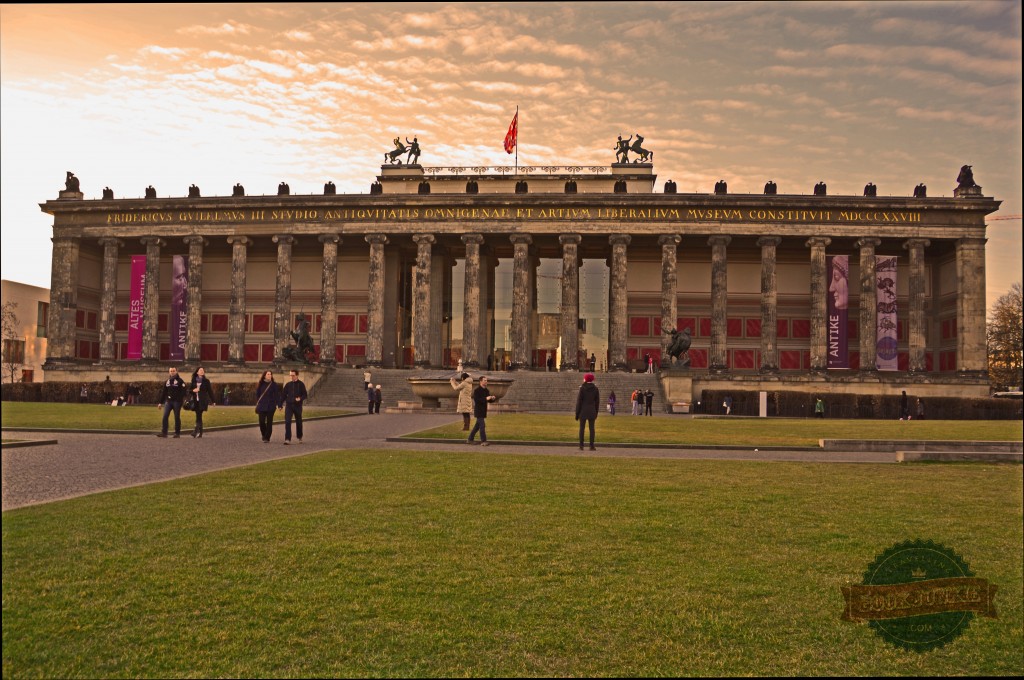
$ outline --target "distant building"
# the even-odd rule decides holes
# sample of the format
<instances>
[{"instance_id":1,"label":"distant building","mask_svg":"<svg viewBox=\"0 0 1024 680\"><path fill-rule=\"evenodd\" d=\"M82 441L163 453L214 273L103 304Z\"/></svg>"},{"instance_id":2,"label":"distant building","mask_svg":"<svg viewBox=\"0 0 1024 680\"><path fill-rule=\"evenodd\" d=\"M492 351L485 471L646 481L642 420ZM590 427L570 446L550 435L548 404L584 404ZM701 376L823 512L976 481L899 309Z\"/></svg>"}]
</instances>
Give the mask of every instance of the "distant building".
<instances>
[{"instance_id":1,"label":"distant building","mask_svg":"<svg viewBox=\"0 0 1024 680\"><path fill-rule=\"evenodd\" d=\"M14 369L13 381L34 382L43 382L43 367L47 354L47 323L50 294L49 289L7 280L1 280L0 285L2 289L2 301L5 306L9 302L16 303L15 314L17 318L17 338L3 338L2 348L3 366L3 383L13 382L8 369Z\"/></svg>"},{"instance_id":2,"label":"distant building","mask_svg":"<svg viewBox=\"0 0 1024 680\"><path fill-rule=\"evenodd\" d=\"M676 383L673 394L719 389L897 394L910 386L922 396L987 396L985 277L986 218L1000 203L977 192L945 197L885 197L812 193L813 187L780 187L764 194L658 192L652 164L617 163L608 167L469 168L384 166L365 194L344 194L91 200L71 191L40 205L54 220L48 364L52 380L102 379L108 368L158 374L162 361L252 372L276 360L289 345L300 312L310 321L320 367L357 364L393 368L451 368L458 364L544 370L551 356L556 369L575 370L592 354L610 370L642 370L649 354ZM673 330L690 330L689 362L676 364L667 356Z\"/></svg>"}]
</instances>

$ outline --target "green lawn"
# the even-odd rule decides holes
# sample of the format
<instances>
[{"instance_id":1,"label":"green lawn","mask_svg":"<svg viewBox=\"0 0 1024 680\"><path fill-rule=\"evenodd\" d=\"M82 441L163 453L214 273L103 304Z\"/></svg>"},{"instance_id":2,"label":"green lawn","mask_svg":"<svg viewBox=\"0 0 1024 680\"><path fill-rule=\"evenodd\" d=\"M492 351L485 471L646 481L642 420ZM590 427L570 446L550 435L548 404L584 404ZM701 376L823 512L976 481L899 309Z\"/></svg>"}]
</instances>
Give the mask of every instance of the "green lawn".
<instances>
[{"instance_id":1,"label":"green lawn","mask_svg":"<svg viewBox=\"0 0 1024 680\"><path fill-rule=\"evenodd\" d=\"M731 419L613 416L603 415L596 420L597 443L627 443L756 446L818 446L820 439L835 439L1020 441L1024 435L1024 427L1020 421L926 421L867 420L763 419L741 418ZM524 441L578 441L578 424L570 415L496 414L487 418L487 431L489 440ZM408 436L446 439L466 439L460 422Z\"/></svg>"},{"instance_id":2,"label":"green lawn","mask_svg":"<svg viewBox=\"0 0 1024 680\"><path fill-rule=\"evenodd\" d=\"M89 430L132 430L141 431L160 430L163 410L152 406L112 407L107 405L50 403L4 402L2 410L2 427ZM204 428L245 424L259 424L253 406L216 406L204 413ZM320 416L344 414L346 410L308 407L304 411L304 418ZM195 425L194 413L182 410L181 415L183 429L190 429ZM172 428L174 420L172 413L169 420Z\"/></svg>"},{"instance_id":3,"label":"green lawn","mask_svg":"<svg viewBox=\"0 0 1024 680\"><path fill-rule=\"evenodd\" d=\"M477 450L452 452L352 451L323 453L5 512L3 516L3 677L129 677L839 675L1011 675L1024 673L1022 467L997 465L860 465L507 456ZM941 649L920 654L898 650L876 636L867 625L843 622L840 586L859 583L868 564L893 544L918 537L957 550L977 575L998 585L997 619L975 619L958 639Z\"/></svg>"}]
</instances>

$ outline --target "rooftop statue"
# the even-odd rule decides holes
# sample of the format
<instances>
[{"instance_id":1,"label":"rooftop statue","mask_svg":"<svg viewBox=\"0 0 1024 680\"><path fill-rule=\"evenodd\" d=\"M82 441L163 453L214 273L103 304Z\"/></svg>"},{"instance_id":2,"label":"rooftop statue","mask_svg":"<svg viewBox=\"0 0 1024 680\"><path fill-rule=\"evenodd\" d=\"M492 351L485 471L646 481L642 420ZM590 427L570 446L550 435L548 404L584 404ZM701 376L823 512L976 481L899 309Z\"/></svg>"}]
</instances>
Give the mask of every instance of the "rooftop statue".
<instances>
[{"instance_id":1,"label":"rooftop statue","mask_svg":"<svg viewBox=\"0 0 1024 680\"><path fill-rule=\"evenodd\" d=\"M638 133L636 135L636 139L628 149L640 157L634 160L633 163L641 162L642 163L646 163L653 160L653 152L647 150L641 147L644 141L644 137Z\"/></svg>"},{"instance_id":2,"label":"rooftop statue","mask_svg":"<svg viewBox=\"0 0 1024 680\"><path fill-rule=\"evenodd\" d=\"M328 181L324 186L324 195L336 195L336 187L333 181Z\"/></svg>"},{"instance_id":3,"label":"rooftop statue","mask_svg":"<svg viewBox=\"0 0 1024 680\"><path fill-rule=\"evenodd\" d=\"M80 192L80 186L79 179L75 176L73 172L67 170L65 183L66 185L66 191Z\"/></svg>"},{"instance_id":4,"label":"rooftop statue","mask_svg":"<svg viewBox=\"0 0 1024 680\"><path fill-rule=\"evenodd\" d=\"M958 189L977 187L978 186L975 182L971 165L964 165L960 170L960 172L957 178L958 185Z\"/></svg>"},{"instance_id":5,"label":"rooftop statue","mask_svg":"<svg viewBox=\"0 0 1024 680\"><path fill-rule=\"evenodd\" d=\"M418 138L415 137L411 143L406 136L406 143L409 144L408 151L408 156L406 162L408 164L417 164L420 156L420 147L418 143Z\"/></svg>"},{"instance_id":6,"label":"rooftop statue","mask_svg":"<svg viewBox=\"0 0 1024 680\"><path fill-rule=\"evenodd\" d=\"M764 195L777 195L777 184L773 181L769 180L765 185L764 190Z\"/></svg>"},{"instance_id":7,"label":"rooftop statue","mask_svg":"<svg viewBox=\"0 0 1024 680\"><path fill-rule=\"evenodd\" d=\"M281 182L278 187L278 195L290 195L290 187L286 182Z\"/></svg>"},{"instance_id":8,"label":"rooftop statue","mask_svg":"<svg viewBox=\"0 0 1024 680\"><path fill-rule=\"evenodd\" d=\"M234 197L244 197L245 195L244 187L240 183L236 183L233 188L232 195Z\"/></svg>"},{"instance_id":9,"label":"rooftop statue","mask_svg":"<svg viewBox=\"0 0 1024 680\"><path fill-rule=\"evenodd\" d=\"M395 148L393 151L387 152L384 155L384 159L390 164L402 164L401 156L405 154L408 150L406 146L402 143L400 138L396 137L393 141Z\"/></svg>"},{"instance_id":10,"label":"rooftop statue","mask_svg":"<svg viewBox=\"0 0 1024 680\"><path fill-rule=\"evenodd\" d=\"M157 198L156 189L151 185L145 189L145 199L153 199Z\"/></svg>"},{"instance_id":11,"label":"rooftop statue","mask_svg":"<svg viewBox=\"0 0 1024 680\"><path fill-rule=\"evenodd\" d=\"M198 186L193 183L189 188L188 194L188 198L201 198L200 190Z\"/></svg>"},{"instance_id":12,"label":"rooftop statue","mask_svg":"<svg viewBox=\"0 0 1024 680\"><path fill-rule=\"evenodd\" d=\"M616 146L612 148L616 153L616 163L628 163L628 155L630 148L630 143L633 138L632 134L628 140L623 140L620 134L617 141Z\"/></svg>"},{"instance_id":13,"label":"rooftop statue","mask_svg":"<svg viewBox=\"0 0 1024 680\"><path fill-rule=\"evenodd\" d=\"M113 190L108 187L103 188L102 196L103 200L114 200L114 195Z\"/></svg>"}]
</instances>

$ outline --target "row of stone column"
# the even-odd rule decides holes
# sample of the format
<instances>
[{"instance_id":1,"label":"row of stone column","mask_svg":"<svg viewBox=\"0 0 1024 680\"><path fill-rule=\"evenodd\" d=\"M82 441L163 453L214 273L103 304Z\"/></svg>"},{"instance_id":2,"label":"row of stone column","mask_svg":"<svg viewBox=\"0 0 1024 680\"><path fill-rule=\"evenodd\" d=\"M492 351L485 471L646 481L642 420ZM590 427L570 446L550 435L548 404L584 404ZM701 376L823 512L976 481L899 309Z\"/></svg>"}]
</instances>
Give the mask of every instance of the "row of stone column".
<instances>
[{"instance_id":1,"label":"row of stone column","mask_svg":"<svg viewBox=\"0 0 1024 680\"><path fill-rule=\"evenodd\" d=\"M962 371L985 371L984 239L966 239L957 242L959 359ZM50 357L73 358L80 239L54 239L50 316ZM433 331L440 323L440 299L432 294L434 234L414 234L417 249L413 296L414 364L421 366L434 364ZM513 369L529 366L531 311L534 305L535 281L531 278L533 237L525 233L509 236L513 247L513 293L511 327ZM463 363L471 367L481 365L486 301L480 296L488 274L481 266L483 234L473 233L461 236L466 248ZM626 369L628 234L610 235L609 338L609 368ZM579 234L562 234L559 239L562 249L562 306L560 324L563 369L577 369L579 335ZM727 365L727 249L732 237L717 234L707 240L712 250L710 371L724 371ZM778 371L776 250L782 238L767 235L757 240L762 252L761 372ZM818 235L809 239L811 302L811 370L823 371L827 364L826 270L825 250L832 240ZM382 365L384 344L385 234L365 235L369 248L367 363ZM909 252L909 371L925 370L924 249L930 243L925 239L910 239L903 244ZM247 250L254 240L245 236L231 236L232 268L228 334L229 361L244 362ZM860 251L860 365L870 371L875 364L875 247L881 243L877 238L862 238L856 244ZM114 328L118 253L124 242L114 237L98 240L104 248L99 336L101 361L115 360ZM297 237L277 234L277 271L274 333L278 356L290 343L292 249ZM158 359L157 325L160 255L164 240L146 236L147 269L142 358ZM199 360L203 253L207 238L189 235L189 319L185 355L188 361ZM682 237L672 234L658 239L662 250L662 328L674 328L677 318L677 247ZM339 234L318 235L323 247L321 318L335 319ZM336 324L322 323L320 347L335 347ZM668 336L662 333L662 356L667 358ZM325 353L321 363L333 362L333 354Z\"/></svg>"}]
</instances>

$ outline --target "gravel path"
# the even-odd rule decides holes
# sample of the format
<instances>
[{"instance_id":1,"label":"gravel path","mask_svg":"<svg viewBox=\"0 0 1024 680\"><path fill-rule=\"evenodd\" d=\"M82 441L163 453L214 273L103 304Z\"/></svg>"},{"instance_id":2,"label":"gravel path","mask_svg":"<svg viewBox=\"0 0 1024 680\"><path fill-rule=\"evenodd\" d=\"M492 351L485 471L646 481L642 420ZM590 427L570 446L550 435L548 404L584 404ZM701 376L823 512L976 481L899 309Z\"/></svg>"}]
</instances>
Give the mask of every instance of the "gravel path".
<instances>
[{"instance_id":1,"label":"gravel path","mask_svg":"<svg viewBox=\"0 0 1024 680\"><path fill-rule=\"evenodd\" d=\"M2 510L6 510L117 489L141 485L326 450L371 448L388 449L473 451L499 454L745 460L780 460L814 462L893 462L893 454L795 451L761 452L734 450L659 449L598 446L598 452L578 452L574 446L525 446L494 444L486 448L451 443L389 442L385 439L409 434L456 421L452 414L382 414L378 417L366 415L307 422L304 443L283 446L283 421L276 421L272 443L261 444L258 427L207 432L202 439L193 439L185 433L178 439L150 436L89 433L18 433L18 439L58 439L58 444L20 448L4 448L2 452ZM501 433L492 432L492 439Z\"/></svg>"}]
</instances>

